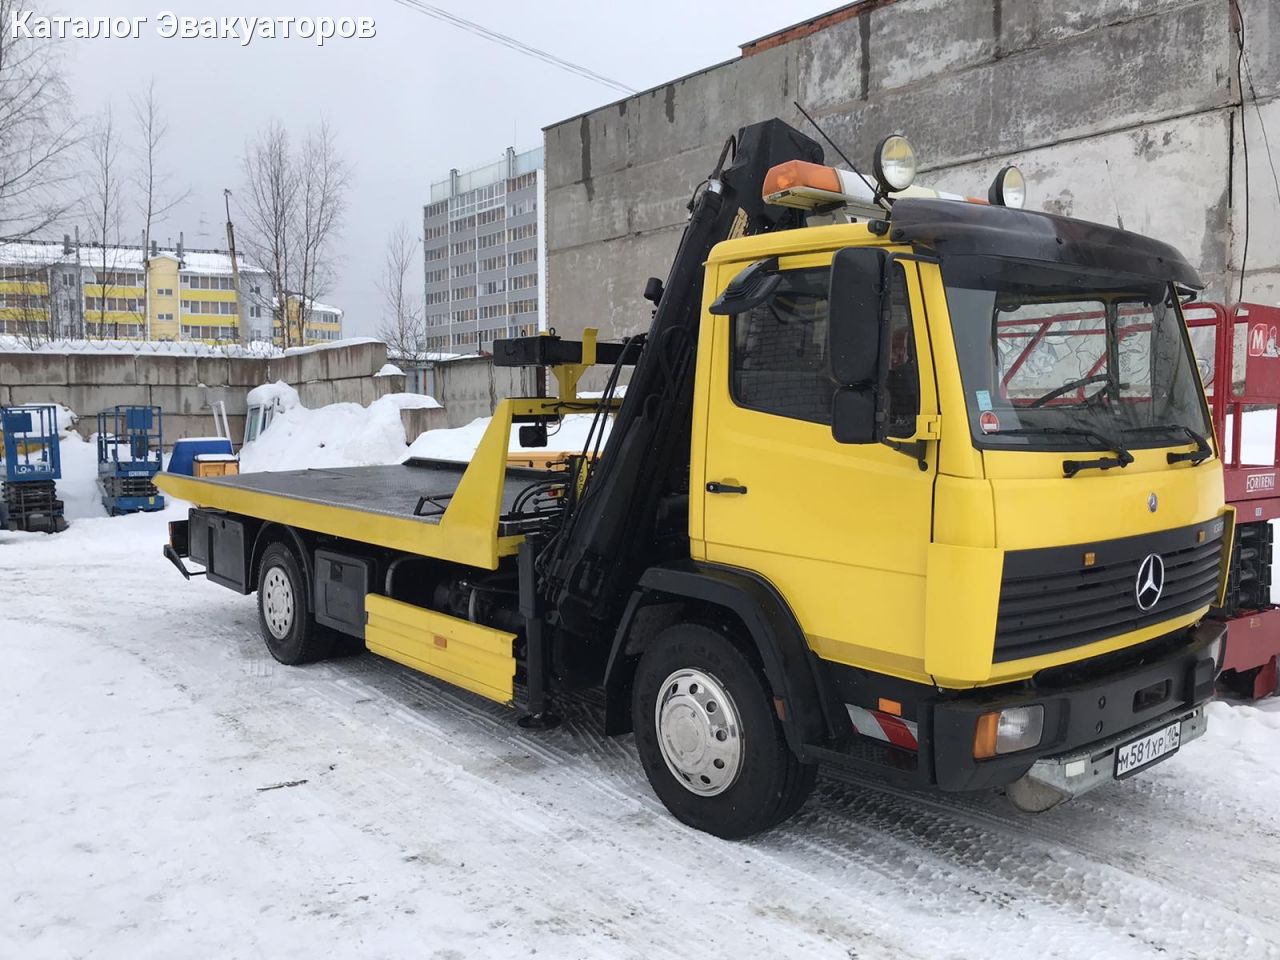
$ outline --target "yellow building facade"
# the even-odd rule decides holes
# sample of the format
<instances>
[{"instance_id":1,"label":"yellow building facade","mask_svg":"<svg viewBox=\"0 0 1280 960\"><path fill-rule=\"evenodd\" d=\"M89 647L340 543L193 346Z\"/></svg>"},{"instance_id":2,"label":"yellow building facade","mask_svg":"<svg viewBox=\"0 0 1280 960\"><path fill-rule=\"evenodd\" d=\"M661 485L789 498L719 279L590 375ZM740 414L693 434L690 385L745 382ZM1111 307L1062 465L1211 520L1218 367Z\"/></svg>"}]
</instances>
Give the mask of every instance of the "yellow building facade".
<instances>
[{"instance_id":1,"label":"yellow building facade","mask_svg":"<svg viewBox=\"0 0 1280 960\"><path fill-rule=\"evenodd\" d=\"M280 346L285 342L281 325L273 318L279 301L266 273L241 261L237 289L228 252L223 251L176 248L107 247L73 244L67 241L26 241L0 245L0 333L38 340L86 337L95 339L195 341L213 344L271 340ZM314 301L302 312L299 298L292 295L285 299L289 328L288 346L341 340L343 311Z\"/></svg>"}]
</instances>

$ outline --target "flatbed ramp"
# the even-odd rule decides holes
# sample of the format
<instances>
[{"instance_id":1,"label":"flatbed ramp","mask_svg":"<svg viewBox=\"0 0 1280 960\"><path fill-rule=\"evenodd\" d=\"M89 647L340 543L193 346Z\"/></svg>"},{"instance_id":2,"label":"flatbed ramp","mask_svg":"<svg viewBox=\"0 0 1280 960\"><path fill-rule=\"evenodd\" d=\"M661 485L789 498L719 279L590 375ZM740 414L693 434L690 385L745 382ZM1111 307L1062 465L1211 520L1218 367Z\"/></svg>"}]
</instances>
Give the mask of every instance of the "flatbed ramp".
<instances>
[{"instance_id":1,"label":"flatbed ramp","mask_svg":"<svg viewBox=\"0 0 1280 960\"><path fill-rule=\"evenodd\" d=\"M502 484L472 482L465 492L468 479L479 481L471 464L412 458L402 464L344 468L323 468L203 478L164 473L155 481L166 493L194 504L405 551L494 569L498 556L513 554L521 538L518 524L505 519L520 493L531 485L549 479L547 471L505 465Z\"/></svg>"}]
</instances>

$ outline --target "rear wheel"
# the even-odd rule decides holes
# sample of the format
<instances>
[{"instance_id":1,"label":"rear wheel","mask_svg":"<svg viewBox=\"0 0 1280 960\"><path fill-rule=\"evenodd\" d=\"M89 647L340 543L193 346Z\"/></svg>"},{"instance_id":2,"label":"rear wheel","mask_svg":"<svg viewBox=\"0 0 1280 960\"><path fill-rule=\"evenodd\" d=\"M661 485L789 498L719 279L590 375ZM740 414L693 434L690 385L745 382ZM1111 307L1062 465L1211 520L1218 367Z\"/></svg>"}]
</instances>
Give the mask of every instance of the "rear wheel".
<instances>
[{"instance_id":1,"label":"rear wheel","mask_svg":"<svg viewBox=\"0 0 1280 960\"><path fill-rule=\"evenodd\" d=\"M285 544L275 541L264 550L259 566L258 587L258 603L260 631L269 651L276 660L287 665L298 665L323 659L332 655L335 649L335 634L317 625L307 609L304 578L297 558Z\"/></svg>"},{"instance_id":2,"label":"rear wheel","mask_svg":"<svg viewBox=\"0 0 1280 960\"><path fill-rule=\"evenodd\" d=\"M674 816L691 826L724 838L741 838L772 827L797 811L813 788L817 767L800 763L787 744L766 683L756 666L728 639L709 627L684 623L670 628L654 639L638 665L633 688L632 706L638 751L654 791Z\"/></svg>"}]
</instances>

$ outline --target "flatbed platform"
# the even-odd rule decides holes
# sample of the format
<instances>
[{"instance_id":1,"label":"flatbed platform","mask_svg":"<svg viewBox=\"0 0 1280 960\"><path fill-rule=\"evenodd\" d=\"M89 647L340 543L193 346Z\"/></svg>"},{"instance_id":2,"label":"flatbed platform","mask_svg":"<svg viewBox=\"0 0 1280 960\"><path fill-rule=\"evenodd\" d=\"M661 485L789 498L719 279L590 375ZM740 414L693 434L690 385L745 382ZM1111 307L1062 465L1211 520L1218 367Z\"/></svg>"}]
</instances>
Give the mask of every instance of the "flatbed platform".
<instances>
[{"instance_id":1,"label":"flatbed platform","mask_svg":"<svg viewBox=\"0 0 1280 960\"><path fill-rule=\"evenodd\" d=\"M300 500L309 503L409 519L425 523L438 523L446 506L457 490L467 464L436 460L412 459L402 464L344 468L315 468L293 471L251 473L206 479L210 484ZM503 487L502 514L508 513L519 493L530 484L548 478L547 471L508 466ZM424 505L422 516L414 513L422 496L434 502Z\"/></svg>"},{"instance_id":2,"label":"flatbed platform","mask_svg":"<svg viewBox=\"0 0 1280 960\"><path fill-rule=\"evenodd\" d=\"M503 464L503 483L487 487L501 494L497 501L478 504L458 494L472 464L413 458L401 464L350 468L323 468L199 478L165 473L156 476L156 485L172 496L205 507L413 553L494 568L498 557L513 554L521 540L522 521L505 520L522 490L551 476L547 471ZM493 549L483 549L477 535L482 535Z\"/></svg>"}]
</instances>

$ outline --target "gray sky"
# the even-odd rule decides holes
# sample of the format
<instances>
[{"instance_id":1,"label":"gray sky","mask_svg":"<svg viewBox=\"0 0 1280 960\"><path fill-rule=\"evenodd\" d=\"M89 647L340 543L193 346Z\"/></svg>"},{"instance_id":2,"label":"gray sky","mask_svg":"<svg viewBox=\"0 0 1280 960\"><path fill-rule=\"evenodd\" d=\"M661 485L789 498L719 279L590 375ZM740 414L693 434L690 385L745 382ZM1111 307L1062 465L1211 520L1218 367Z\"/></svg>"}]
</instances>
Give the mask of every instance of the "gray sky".
<instances>
[{"instance_id":1,"label":"gray sky","mask_svg":"<svg viewBox=\"0 0 1280 960\"><path fill-rule=\"evenodd\" d=\"M377 330L381 301L376 287L388 234L403 221L418 235L430 182L444 177L451 167L465 168L498 159L509 143L522 150L540 144L542 126L618 99L619 94L386 0L361 4L316 0L306 4L260 0L247 4L187 6L162 2L62 0L57 12L72 15L148 16L141 39L64 40L66 65L77 110L88 118L111 103L118 121L132 121L128 98L143 91L153 75L171 131L165 159L175 185L190 186L192 196L153 231L160 239L183 231L189 246L224 246L222 188L237 189L245 141L276 117L299 136L322 117L329 118L355 171L343 233L336 248L339 272L336 286L322 298L347 310L347 335L371 335ZM599 0L469 0L436 0L436 5L641 90L737 55L739 44L837 6L840 0L797 0L783 5L765 0L651 0L610 3ZM246 48L231 40L160 38L155 31L160 11L193 16L374 16L377 38L328 41L322 49L306 39L256 39Z\"/></svg>"}]
</instances>

